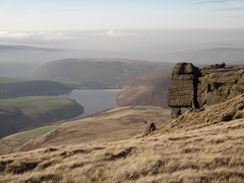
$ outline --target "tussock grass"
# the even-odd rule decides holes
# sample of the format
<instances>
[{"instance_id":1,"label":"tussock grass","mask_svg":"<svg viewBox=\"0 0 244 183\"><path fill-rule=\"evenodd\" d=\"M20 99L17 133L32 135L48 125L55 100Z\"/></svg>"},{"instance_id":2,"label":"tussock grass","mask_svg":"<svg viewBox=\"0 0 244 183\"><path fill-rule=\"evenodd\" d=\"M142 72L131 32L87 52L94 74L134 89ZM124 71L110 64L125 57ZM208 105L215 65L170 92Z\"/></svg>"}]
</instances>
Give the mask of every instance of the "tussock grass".
<instances>
[{"instance_id":1,"label":"tussock grass","mask_svg":"<svg viewBox=\"0 0 244 183\"><path fill-rule=\"evenodd\" d=\"M244 94L231 100L212 107L204 111L198 112L187 113L175 120L170 121L160 129L147 137L137 136L130 139L115 141L111 142L107 141L92 141L75 145L66 145L45 147L27 152L7 154L0 157L0 182L7 183L49 182L66 183L90 183L94 182L117 183L157 183L159 182L170 183L240 183L244 182L244 160L243 156L244 152L244 118L234 117L238 111L242 114L243 108L243 100ZM117 113L115 110L110 111L120 119L126 120L131 111L123 110L124 113ZM232 115L232 120L228 121L223 120L222 116L228 112ZM108 121L112 119L108 114L104 116L99 116L99 119Z\"/></svg>"},{"instance_id":2,"label":"tussock grass","mask_svg":"<svg viewBox=\"0 0 244 183\"><path fill-rule=\"evenodd\" d=\"M65 146L58 146L38 149L33 151L5 155L0 157L0 182L12 182L16 183L21 182L61 182L59 183L70 182L112 182L116 183L133 182L140 183L167 182L187 183L208 182L231 182L240 183L244 181L244 146L243 142L244 136L244 119L238 119L227 123L224 122L188 131L179 131L176 133L166 133L168 134L157 133L151 136L144 138L137 137L127 140L105 143L86 143L77 145Z\"/></svg>"},{"instance_id":3,"label":"tussock grass","mask_svg":"<svg viewBox=\"0 0 244 183\"><path fill-rule=\"evenodd\" d=\"M202 126L206 126L218 123L225 121L226 122L236 119L239 119L244 118L244 94L243 94L231 99L220 103L215 105L209 106L203 111L196 110L192 111L188 111L176 119L168 121L161 129L161 132L171 132L176 131L180 129L185 130L189 130L193 128L201 128Z\"/></svg>"},{"instance_id":4,"label":"tussock grass","mask_svg":"<svg viewBox=\"0 0 244 183\"><path fill-rule=\"evenodd\" d=\"M162 109L161 107L141 106L135 106L133 107L122 107L106 111L90 117L83 119L75 121L47 127L44 127L20 133L6 137L0 141L0 154L5 154L9 152L25 151L32 150L36 148L45 147L56 145L67 145L83 143L98 142L108 142L121 140L128 139L138 134L142 134L146 127L150 122L154 122L157 127L161 126L164 122L168 120L170 112L168 109Z\"/></svg>"}]
</instances>

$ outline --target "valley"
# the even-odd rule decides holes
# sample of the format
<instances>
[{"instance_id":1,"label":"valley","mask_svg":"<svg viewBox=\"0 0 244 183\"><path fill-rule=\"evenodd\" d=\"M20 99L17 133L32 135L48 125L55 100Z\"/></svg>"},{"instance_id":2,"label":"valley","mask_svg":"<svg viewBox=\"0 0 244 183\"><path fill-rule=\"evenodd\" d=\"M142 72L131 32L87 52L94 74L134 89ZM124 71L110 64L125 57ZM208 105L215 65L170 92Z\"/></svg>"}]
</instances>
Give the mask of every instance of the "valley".
<instances>
[{"instance_id":1,"label":"valley","mask_svg":"<svg viewBox=\"0 0 244 183\"><path fill-rule=\"evenodd\" d=\"M0 183L244 183L244 28L244 0L192 0L186 1L176 0L172 1L154 0L91 0L33 0L0 0Z\"/></svg>"}]
</instances>

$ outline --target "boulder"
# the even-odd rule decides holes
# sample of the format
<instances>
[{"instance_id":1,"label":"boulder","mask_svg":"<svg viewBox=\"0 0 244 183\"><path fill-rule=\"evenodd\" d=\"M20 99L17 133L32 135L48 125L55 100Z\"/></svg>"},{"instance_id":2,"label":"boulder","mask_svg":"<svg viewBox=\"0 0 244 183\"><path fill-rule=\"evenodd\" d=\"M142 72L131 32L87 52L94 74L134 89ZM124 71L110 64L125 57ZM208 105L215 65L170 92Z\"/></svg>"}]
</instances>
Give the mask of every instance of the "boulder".
<instances>
[{"instance_id":1,"label":"boulder","mask_svg":"<svg viewBox=\"0 0 244 183\"><path fill-rule=\"evenodd\" d=\"M148 135L154 131L156 130L156 125L155 127L154 123L150 123L146 128L144 132L143 136L147 136Z\"/></svg>"}]
</instances>

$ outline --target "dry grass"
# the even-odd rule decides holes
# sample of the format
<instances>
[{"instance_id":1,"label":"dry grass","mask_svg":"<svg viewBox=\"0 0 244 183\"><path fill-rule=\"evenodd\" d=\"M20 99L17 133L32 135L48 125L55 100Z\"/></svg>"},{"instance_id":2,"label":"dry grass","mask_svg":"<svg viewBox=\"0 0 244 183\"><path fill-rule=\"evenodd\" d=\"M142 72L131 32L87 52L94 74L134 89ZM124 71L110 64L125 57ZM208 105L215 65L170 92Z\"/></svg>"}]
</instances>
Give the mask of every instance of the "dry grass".
<instances>
[{"instance_id":1,"label":"dry grass","mask_svg":"<svg viewBox=\"0 0 244 183\"><path fill-rule=\"evenodd\" d=\"M50 183L89 183L93 182L118 183L156 183L160 182L169 183L240 183L244 182L244 119L238 114L238 119L227 121L221 121L225 112L231 112L232 120L237 113L243 113L243 94L234 99L200 112L194 113L192 118L188 112L180 118L169 122L161 129L149 136L144 137L139 136L129 139L111 142L95 140L88 143L81 143L77 145L69 145L45 147L27 152L9 154L0 156L0 183L37 183L41 182ZM96 117L105 121L110 119L112 113L124 121L130 112L126 108L120 109L126 113L122 113L117 110L111 110L109 114ZM213 119L220 121L213 122L204 120ZM174 125L171 130L169 130L169 125ZM138 111L145 111L141 108L137 108ZM182 126L185 122L186 127Z\"/></svg>"},{"instance_id":2,"label":"dry grass","mask_svg":"<svg viewBox=\"0 0 244 183\"><path fill-rule=\"evenodd\" d=\"M231 182L240 183L244 181L244 160L243 156L244 152L244 119L220 123L186 132L163 134L157 133L149 137L143 138L135 138L128 140L106 143L89 143L70 146L59 146L39 149L34 151L5 155L0 157L0 182L26 183L31 182L68 182L112 182L116 183L123 182L153 183L162 182L181 183L185 182L189 183L206 182L217 182L215 183Z\"/></svg>"},{"instance_id":3,"label":"dry grass","mask_svg":"<svg viewBox=\"0 0 244 183\"><path fill-rule=\"evenodd\" d=\"M184 130L189 130L200 127L215 124L224 121L230 121L236 119L244 118L244 94L243 94L234 98L218 104L212 106L208 106L205 110L201 111L197 110L193 111L188 111L176 119L168 121L163 127L161 130L162 133L167 132L173 132L181 129Z\"/></svg>"},{"instance_id":4,"label":"dry grass","mask_svg":"<svg viewBox=\"0 0 244 183\"><path fill-rule=\"evenodd\" d=\"M83 119L67 123L64 123L53 127L54 129L50 132L43 135L37 135L33 136L33 130L28 132L24 132L10 136L5 138L0 141L0 156L9 152L25 151L30 150L42 147L61 145L67 145L83 143L96 142L108 142L121 140L128 139L138 134L142 134L146 127L148 123L154 122L157 127L161 126L165 122L169 119L170 111L159 107L141 106L135 106L133 107L122 107L103 112L88 118Z\"/></svg>"}]
</instances>

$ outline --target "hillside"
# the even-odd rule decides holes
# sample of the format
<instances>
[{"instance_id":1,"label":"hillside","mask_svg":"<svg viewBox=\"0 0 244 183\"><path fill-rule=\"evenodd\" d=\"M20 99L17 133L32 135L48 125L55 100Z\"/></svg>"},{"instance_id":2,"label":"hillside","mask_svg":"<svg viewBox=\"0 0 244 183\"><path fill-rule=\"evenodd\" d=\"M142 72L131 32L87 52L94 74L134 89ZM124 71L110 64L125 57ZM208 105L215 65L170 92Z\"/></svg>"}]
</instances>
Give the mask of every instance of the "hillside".
<instances>
[{"instance_id":1,"label":"hillside","mask_svg":"<svg viewBox=\"0 0 244 183\"><path fill-rule=\"evenodd\" d=\"M24 151L52 145L77 144L81 143L100 142L105 142L116 141L130 138L136 135L141 134L149 123L154 122L156 126L161 126L165 121L169 119L169 109L163 109L159 107L139 106L133 107L122 107L103 112L93 116L79 120L51 126L41 128L19 133L3 138L0 142L0 155L9 152ZM42 134L43 130L46 133Z\"/></svg>"},{"instance_id":2,"label":"hillside","mask_svg":"<svg viewBox=\"0 0 244 183\"><path fill-rule=\"evenodd\" d=\"M27 77L34 79L39 79L60 81L73 82L79 82L82 87L90 87L95 86L98 88L112 88L129 86L142 83L144 82L143 77L160 68L168 68L171 64L151 62L130 60L126 59L96 59L67 59L59 60L47 63L40 66L26 74ZM139 79L133 79L137 77Z\"/></svg>"},{"instance_id":3,"label":"hillside","mask_svg":"<svg viewBox=\"0 0 244 183\"><path fill-rule=\"evenodd\" d=\"M220 116L230 110L237 110L235 111L243 115L243 101L244 95L240 95L235 98L212 106L207 111L189 112L181 115L178 121L183 123L177 123L173 120L168 121L164 126L149 136L143 137L141 135L130 139L112 142L99 142L99 139L89 143L81 143L77 145L65 145L57 146L53 144L47 147L27 152L8 154L0 157L0 180L3 182L69 182L131 182L144 183L161 182L169 183L175 182L179 183L184 182L200 183L205 182L228 182L243 183L244 162L243 159L244 147L242 141L244 137L244 119L242 115L239 119L234 118L228 121L221 119L216 122L214 116ZM169 124L174 130L167 131ZM183 122L187 123L189 127L185 128ZM151 121L158 118L154 118L150 117ZM198 121L196 124L190 121ZM192 119L188 122L190 115Z\"/></svg>"},{"instance_id":4,"label":"hillside","mask_svg":"<svg viewBox=\"0 0 244 183\"><path fill-rule=\"evenodd\" d=\"M72 87L63 85L58 82L53 81L37 80L28 81L13 79L15 78L1 77L0 78L0 99L9 98L13 98L25 96L51 96L63 94L68 93L72 90Z\"/></svg>"},{"instance_id":5,"label":"hillside","mask_svg":"<svg viewBox=\"0 0 244 183\"><path fill-rule=\"evenodd\" d=\"M211 47L213 48L194 49L169 53L160 55L163 61L173 62L176 63L180 61L183 62L190 62L199 65L217 63L225 62L229 64L243 64L244 62L244 49L242 48L228 47Z\"/></svg>"},{"instance_id":6,"label":"hillside","mask_svg":"<svg viewBox=\"0 0 244 183\"><path fill-rule=\"evenodd\" d=\"M17 78L4 76L0 76L0 84L3 83L9 83L18 82L25 81L25 80Z\"/></svg>"},{"instance_id":7,"label":"hillside","mask_svg":"<svg viewBox=\"0 0 244 183\"><path fill-rule=\"evenodd\" d=\"M38 80L26 81L16 80L14 83L14 79L11 81L6 83L7 79L6 77L1 84L0 82L0 97L1 99L6 98L13 98L25 96L48 96L57 95L61 94L68 93L72 90L72 87L66 86L57 82L52 81ZM0 77L0 79L2 78L4 77Z\"/></svg>"},{"instance_id":8,"label":"hillside","mask_svg":"<svg viewBox=\"0 0 244 183\"><path fill-rule=\"evenodd\" d=\"M63 97L45 96L34 97L33 95L29 97L24 97L12 99L0 99L0 122L1 126L0 131L0 137L2 137L24 130L36 127L42 126L49 123L70 118L78 115L83 113L83 107L71 99Z\"/></svg>"},{"instance_id":9,"label":"hillside","mask_svg":"<svg viewBox=\"0 0 244 183\"><path fill-rule=\"evenodd\" d=\"M160 106L164 108L168 108L167 103L167 93L170 80L170 74L172 69L169 65L168 67L159 68L159 69L154 71L147 75L142 79L144 79L143 83L133 85L127 88L118 94L117 98L117 104L120 106L128 106L141 105Z\"/></svg>"},{"instance_id":10,"label":"hillside","mask_svg":"<svg viewBox=\"0 0 244 183\"><path fill-rule=\"evenodd\" d=\"M39 47L23 45L4 44L0 44L0 63L13 63L17 64L17 63L21 64L22 63L26 63L26 65L28 65L27 63L31 63L39 64L47 61L48 60L58 59L59 58L63 56L62 54L62 50L60 49L47 48L43 47Z\"/></svg>"}]
</instances>

